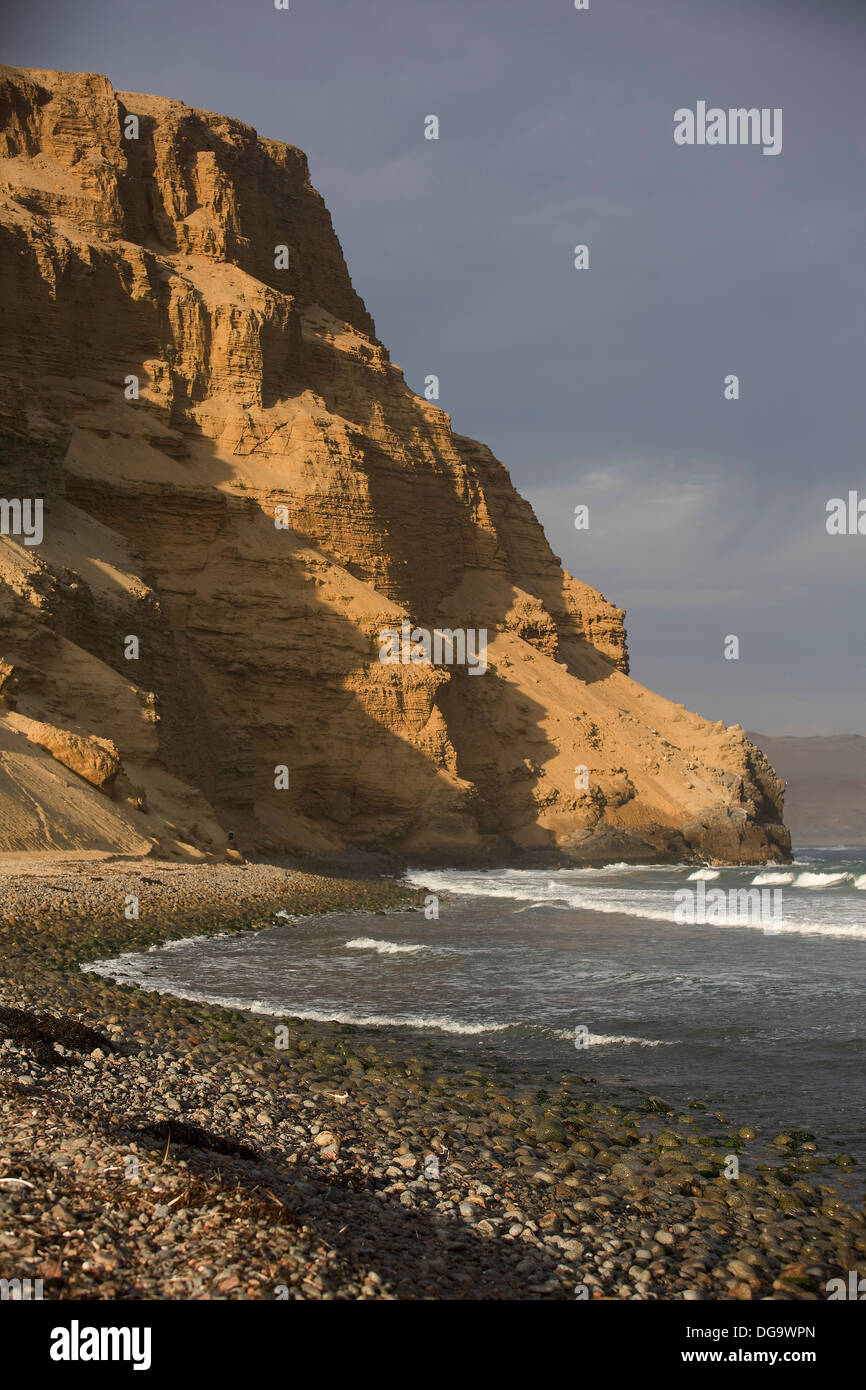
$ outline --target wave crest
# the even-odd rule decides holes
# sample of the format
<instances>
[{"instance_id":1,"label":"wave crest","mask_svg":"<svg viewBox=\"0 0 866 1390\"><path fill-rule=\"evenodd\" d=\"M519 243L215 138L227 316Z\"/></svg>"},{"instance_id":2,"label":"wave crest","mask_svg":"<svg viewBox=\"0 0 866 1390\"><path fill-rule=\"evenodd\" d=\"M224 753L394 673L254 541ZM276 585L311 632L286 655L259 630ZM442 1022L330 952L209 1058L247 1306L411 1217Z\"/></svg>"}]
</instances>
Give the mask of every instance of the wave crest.
<instances>
[{"instance_id":1,"label":"wave crest","mask_svg":"<svg viewBox=\"0 0 866 1390\"><path fill-rule=\"evenodd\" d=\"M372 950L381 955L414 954L430 949L422 944L402 944L366 937L357 937L345 943L347 949L364 950Z\"/></svg>"},{"instance_id":2,"label":"wave crest","mask_svg":"<svg viewBox=\"0 0 866 1390\"><path fill-rule=\"evenodd\" d=\"M839 885L853 880L853 876L847 872L829 873L802 872L794 881L794 887L820 889Z\"/></svg>"}]
</instances>

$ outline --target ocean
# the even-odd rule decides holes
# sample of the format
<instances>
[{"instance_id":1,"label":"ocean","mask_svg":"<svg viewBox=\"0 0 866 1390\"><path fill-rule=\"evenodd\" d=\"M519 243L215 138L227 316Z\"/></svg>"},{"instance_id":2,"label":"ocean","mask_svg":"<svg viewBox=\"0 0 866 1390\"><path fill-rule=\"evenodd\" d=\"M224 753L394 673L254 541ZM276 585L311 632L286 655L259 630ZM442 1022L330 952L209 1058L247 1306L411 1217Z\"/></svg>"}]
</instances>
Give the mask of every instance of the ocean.
<instances>
[{"instance_id":1,"label":"ocean","mask_svg":"<svg viewBox=\"0 0 866 1390\"><path fill-rule=\"evenodd\" d=\"M264 931L187 940L89 965L103 975L162 992L263 1012L283 1021L296 1016L376 1031L442 1052L443 1063L467 1066L484 1057L543 1090L571 1074L662 1097L678 1108L697 1098L723 1110L729 1122L757 1124L768 1132L798 1127L866 1159L864 960L866 952L866 850L797 850L791 866L714 868L617 864L595 869L415 870L406 876L431 894L428 912L356 913L317 918L279 918Z\"/></svg>"}]
</instances>

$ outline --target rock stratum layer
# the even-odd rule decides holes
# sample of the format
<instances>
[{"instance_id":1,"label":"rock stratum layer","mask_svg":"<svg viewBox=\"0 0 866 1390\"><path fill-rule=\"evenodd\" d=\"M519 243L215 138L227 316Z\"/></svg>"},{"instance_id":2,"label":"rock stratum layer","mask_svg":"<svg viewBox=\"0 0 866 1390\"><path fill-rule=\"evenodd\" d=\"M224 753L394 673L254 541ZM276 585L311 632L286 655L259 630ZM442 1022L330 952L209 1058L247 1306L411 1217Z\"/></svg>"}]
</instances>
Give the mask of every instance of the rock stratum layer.
<instances>
[{"instance_id":1,"label":"rock stratum layer","mask_svg":"<svg viewBox=\"0 0 866 1390\"><path fill-rule=\"evenodd\" d=\"M629 679L622 611L560 568L531 509L486 447L453 432L448 414L408 389L353 287L325 205L311 184L305 155L234 120L152 96L116 92L100 75L0 68L0 271L5 330L0 341L2 499L43 501L43 538L31 546L7 507L0 545L0 851L206 856L227 851L344 854L348 849L387 850L408 859L482 860L545 851L586 863L624 857L761 861L787 855L780 780L739 728L709 723ZM407 620L417 628L487 630L487 670L379 661L380 633Z\"/></svg>"}]
</instances>

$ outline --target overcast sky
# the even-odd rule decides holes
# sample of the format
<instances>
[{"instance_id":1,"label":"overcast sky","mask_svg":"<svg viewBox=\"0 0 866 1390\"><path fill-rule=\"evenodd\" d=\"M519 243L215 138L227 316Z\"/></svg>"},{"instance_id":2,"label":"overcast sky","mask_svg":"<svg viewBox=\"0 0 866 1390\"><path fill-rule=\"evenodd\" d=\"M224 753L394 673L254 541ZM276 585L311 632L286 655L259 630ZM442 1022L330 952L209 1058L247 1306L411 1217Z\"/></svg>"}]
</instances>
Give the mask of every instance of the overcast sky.
<instances>
[{"instance_id":1,"label":"overcast sky","mask_svg":"<svg viewBox=\"0 0 866 1390\"><path fill-rule=\"evenodd\" d=\"M626 609L634 677L709 717L774 733L866 732L866 536L828 536L825 504L854 488L866 499L866 2L833 0L592 0L584 13L569 0L294 0L285 12L262 0L2 0L4 62L103 73L120 89L157 93L234 116L307 151L313 180L329 206L354 281L392 355L416 390L435 372L456 430L488 443L532 502L564 566ZM673 112L700 102L711 106L783 108L782 152L766 157L759 146L676 146ZM590 530L578 533L570 520L580 502L590 507ZM589 270L574 270L574 246L589 245ZM740 377L740 400L724 400L726 375ZM722 656L727 634L740 637L739 661ZM424 139L425 116L439 116L440 140Z\"/></svg>"}]
</instances>

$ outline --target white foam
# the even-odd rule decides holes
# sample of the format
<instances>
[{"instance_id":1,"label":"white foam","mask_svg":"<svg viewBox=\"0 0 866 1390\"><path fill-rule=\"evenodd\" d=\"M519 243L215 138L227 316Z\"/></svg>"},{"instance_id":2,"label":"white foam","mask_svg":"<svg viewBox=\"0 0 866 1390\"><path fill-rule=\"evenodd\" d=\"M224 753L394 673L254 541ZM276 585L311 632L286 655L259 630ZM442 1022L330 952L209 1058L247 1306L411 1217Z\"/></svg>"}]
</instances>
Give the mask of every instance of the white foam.
<instances>
[{"instance_id":1,"label":"white foam","mask_svg":"<svg viewBox=\"0 0 866 1390\"><path fill-rule=\"evenodd\" d=\"M846 925L841 923L833 924L783 919L780 923L770 920L766 923L756 922L734 921L721 924L713 923L714 925L750 927L761 930L767 935L790 935L813 936L841 940L866 940L866 926L859 924Z\"/></svg>"},{"instance_id":2,"label":"white foam","mask_svg":"<svg viewBox=\"0 0 866 1390\"><path fill-rule=\"evenodd\" d=\"M688 875L690 881L694 880L709 881L716 879L720 877L720 870L710 869L699 869Z\"/></svg>"},{"instance_id":3,"label":"white foam","mask_svg":"<svg viewBox=\"0 0 866 1390\"><path fill-rule=\"evenodd\" d=\"M462 896L525 902L530 907L542 906L561 911L582 911L618 915L679 926L675 912L674 892L650 887L632 888L576 880L572 870L545 872L534 870L486 871L430 870L410 879L434 890ZM709 927L731 927L764 931L771 926L775 935L787 933L837 939L866 939L866 922L799 921L789 915L780 921L746 921L749 914L736 911L701 925ZM850 874L801 874L792 885L824 888L852 878ZM800 885L804 877L812 882Z\"/></svg>"},{"instance_id":4,"label":"white foam","mask_svg":"<svg viewBox=\"0 0 866 1390\"><path fill-rule=\"evenodd\" d=\"M521 1025L505 1022L465 1021L444 1016L422 1015L403 1017L387 1014L365 1014L342 1009L312 1009L290 1003L278 1003L272 1000L211 993L187 988L167 976L154 971L145 953L130 952L114 958L89 962L79 967L85 972L136 985L146 992L168 995L193 1002L212 1004L223 1008L282 1018L297 1018L313 1022L336 1023L375 1027L408 1027L433 1030L456 1035L475 1035L502 1032Z\"/></svg>"},{"instance_id":5,"label":"white foam","mask_svg":"<svg viewBox=\"0 0 866 1390\"><path fill-rule=\"evenodd\" d=\"M596 1035L590 1034L589 1039L590 1046L602 1047L619 1045L653 1047L667 1045L659 1040L641 1038L624 1035Z\"/></svg>"},{"instance_id":6,"label":"white foam","mask_svg":"<svg viewBox=\"0 0 866 1390\"><path fill-rule=\"evenodd\" d=\"M795 887L815 889L820 889L839 885L839 884L852 881L853 875L844 872L834 873L813 873L805 872L798 875L794 882Z\"/></svg>"},{"instance_id":7,"label":"white foam","mask_svg":"<svg viewBox=\"0 0 866 1390\"><path fill-rule=\"evenodd\" d=\"M673 1045L661 1040L648 1039L623 1035L609 1035L589 1033L583 1037L583 1041L587 1046L594 1047L619 1046L632 1046L653 1047ZM574 1031L557 1029L552 1031L561 1039L573 1042L575 1037ZM580 1051L582 1047L575 1050Z\"/></svg>"},{"instance_id":8,"label":"white foam","mask_svg":"<svg viewBox=\"0 0 866 1390\"><path fill-rule=\"evenodd\" d=\"M326 1023L333 1022L362 1026L381 1027L408 1027L433 1030L456 1035L473 1035L502 1032L515 1025L508 1023L466 1022L446 1017L421 1015L404 1017L389 1015L363 1014L337 1009L331 1011L319 1009L298 1008L291 1005L276 1007L257 1001L252 1004L232 1006L246 1008L253 1012ZM222 1004L223 1000L215 997L212 1002Z\"/></svg>"},{"instance_id":9,"label":"white foam","mask_svg":"<svg viewBox=\"0 0 866 1390\"><path fill-rule=\"evenodd\" d=\"M752 880L752 886L773 884L780 885L793 883L795 878L794 873L784 872L765 871L757 874Z\"/></svg>"},{"instance_id":10,"label":"white foam","mask_svg":"<svg viewBox=\"0 0 866 1390\"><path fill-rule=\"evenodd\" d=\"M431 949L423 944L400 944L368 937L358 937L345 943L346 948L358 950L372 950L381 955L414 954Z\"/></svg>"}]
</instances>

